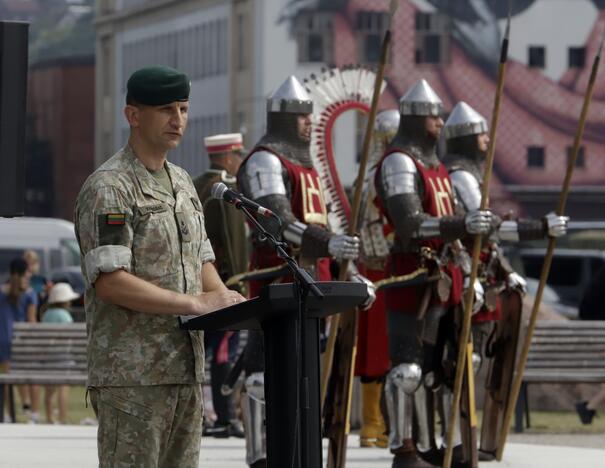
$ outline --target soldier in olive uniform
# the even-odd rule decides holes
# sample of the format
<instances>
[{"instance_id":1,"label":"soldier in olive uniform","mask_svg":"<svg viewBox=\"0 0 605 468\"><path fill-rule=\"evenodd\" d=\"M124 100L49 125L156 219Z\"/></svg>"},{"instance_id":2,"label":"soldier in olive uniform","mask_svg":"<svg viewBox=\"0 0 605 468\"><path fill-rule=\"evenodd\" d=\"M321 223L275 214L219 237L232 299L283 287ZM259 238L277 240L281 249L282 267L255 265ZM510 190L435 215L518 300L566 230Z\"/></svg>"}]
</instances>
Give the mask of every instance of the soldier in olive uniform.
<instances>
[{"instance_id":1,"label":"soldier in olive uniform","mask_svg":"<svg viewBox=\"0 0 605 468\"><path fill-rule=\"evenodd\" d=\"M202 333L180 330L176 315L203 314L245 300L240 294L225 287L213 266L214 255L205 231L202 207L190 177L184 170L166 161L167 152L177 147L186 129L190 83L186 75L167 67L150 67L135 72L128 81L125 114L130 126L129 142L89 177L81 189L75 208L76 233L81 250L82 270L87 282L85 303L88 339L88 387L93 408L99 420L98 449L100 466L198 467L202 412L201 384L203 377L204 354Z\"/></svg>"},{"instance_id":2,"label":"soldier in olive uniform","mask_svg":"<svg viewBox=\"0 0 605 468\"><path fill-rule=\"evenodd\" d=\"M246 271L248 256L245 221L243 214L239 211L212 197L211 190L215 183L221 182L236 190L236 173L242 161L242 134L236 133L210 136L205 138L205 145L211 165L206 172L194 180L194 185L203 206L207 234L216 256L215 266L222 280L226 280L233 275ZM214 427L205 427L205 435L211 435L215 437L244 436L241 423L236 420L232 395L222 395L221 387L231 368L236 355L239 342L239 332L229 331L205 332L205 348L211 350L212 356L210 364L212 399L217 418Z\"/></svg>"}]
</instances>

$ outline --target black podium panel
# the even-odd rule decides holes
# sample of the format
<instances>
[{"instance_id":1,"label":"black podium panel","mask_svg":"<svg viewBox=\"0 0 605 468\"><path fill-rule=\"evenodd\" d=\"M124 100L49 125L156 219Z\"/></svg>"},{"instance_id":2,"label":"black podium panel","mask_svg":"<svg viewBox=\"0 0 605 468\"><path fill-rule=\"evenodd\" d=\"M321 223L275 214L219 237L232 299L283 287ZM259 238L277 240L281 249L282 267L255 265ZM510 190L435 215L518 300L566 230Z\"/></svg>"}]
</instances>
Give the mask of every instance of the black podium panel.
<instances>
[{"instance_id":1,"label":"black podium panel","mask_svg":"<svg viewBox=\"0 0 605 468\"><path fill-rule=\"evenodd\" d=\"M26 101L28 52L28 23L5 21L0 21L0 216L20 216L24 214L25 200L24 196L25 178L25 163Z\"/></svg>"},{"instance_id":2,"label":"black podium panel","mask_svg":"<svg viewBox=\"0 0 605 468\"><path fill-rule=\"evenodd\" d=\"M211 331L222 330L258 330L262 329L261 323L278 316L298 309L298 304L294 296L294 285L289 283L266 286L259 296L242 303L200 316L183 316L179 317L182 329ZM307 318L321 318L355 308L367 298L367 288L366 284L347 282L335 282L315 282L325 297L320 300L310 294L306 302Z\"/></svg>"},{"instance_id":3,"label":"black podium panel","mask_svg":"<svg viewBox=\"0 0 605 468\"><path fill-rule=\"evenodd\" d=\"M192 330L220 330L263 329L265 356L265 391L266 413L267 455L268 468L320 468L322 464L319 377L319 319L335 313L352 310L364 302L368 294L366 284L344 282L317 282L316 284L324 296L321 300L311 295L307 296L302 320L300 320L300 307L295 285L289 283L265 286L258 297L239 304L197 317L180 317L181 328Z\"/></svg>"}]
</instances>

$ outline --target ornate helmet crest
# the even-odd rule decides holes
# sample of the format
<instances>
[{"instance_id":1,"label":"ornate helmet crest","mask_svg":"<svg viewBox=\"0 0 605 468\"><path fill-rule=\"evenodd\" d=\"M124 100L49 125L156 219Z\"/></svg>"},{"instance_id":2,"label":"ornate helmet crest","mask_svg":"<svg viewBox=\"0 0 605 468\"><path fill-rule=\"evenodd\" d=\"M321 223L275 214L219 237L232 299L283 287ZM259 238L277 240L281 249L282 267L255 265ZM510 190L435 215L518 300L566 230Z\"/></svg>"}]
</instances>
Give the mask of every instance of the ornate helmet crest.
<instances>
[{"instance_id":1,"label":"ornate helmet crest","mask_svg":"<svg viewBox=\"0 0 605 468\"><path fill-rule=\"evenodd\" d=\"M455 106L445 124L444 129L446 139L448 139L477 134L486 133L488 130L488 124L484 117L482 116L464 101L461 101Z\"/></svg>"},{"instance_id":2,"label":"ornate helmet crest","mask_svg":"<svg viewBox=\"0 0 605 468\"><path fill-rule=\"evenodd\" d=\"M309 114L313 112L313 102L305 89L299 81L292 74L279 86L267 100L267 112L293 113L296 114Z\"/></svg>"},{"instance_id":3,"label":"ornate helmet crest","mask_svg":"<svg viewBox=\"0 0 605 468\"><path fill-rule=\"evenodd\" d=\"M426 80L421 79L412 86L400 100L400 114L404 116L406 115L415 116L439 116L443 110L443 104L440 98L431 87Z\"/></svg>"}]
</instances>

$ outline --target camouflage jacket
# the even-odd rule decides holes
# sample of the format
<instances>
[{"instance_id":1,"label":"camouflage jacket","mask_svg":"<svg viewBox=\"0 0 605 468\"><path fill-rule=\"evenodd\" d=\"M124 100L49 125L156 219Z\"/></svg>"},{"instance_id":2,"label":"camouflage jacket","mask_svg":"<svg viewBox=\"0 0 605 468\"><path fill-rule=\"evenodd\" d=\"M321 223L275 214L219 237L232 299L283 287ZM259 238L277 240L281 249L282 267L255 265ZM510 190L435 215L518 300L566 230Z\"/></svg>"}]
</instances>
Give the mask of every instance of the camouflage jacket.
<instances>
[{"instance_id":1,"label":"camouflage jacket","mask_svg":"<svg viewBox=\"0 0 605 468\"><path fill-rule=\"evenodd\" d=\"M85 182L76 201L75 214L76 235L80 246L82 270L87 283L85 300L88 340L88 386L118 386L197 383L202 381L204 357L202 332L189 332L181 330L175 316L149 314L127 309L101 301L96 295L94 283L100 273L123 269L146 281L165 289L194 295L202 292L201 275L202 264L215 259L205 231L202 207L190 177L184 170L170 163L165 163L172 182L174 194L168 193L153 177L136 157L130 147L126 146L95 171Z\"/></svg>"}]
</instances>

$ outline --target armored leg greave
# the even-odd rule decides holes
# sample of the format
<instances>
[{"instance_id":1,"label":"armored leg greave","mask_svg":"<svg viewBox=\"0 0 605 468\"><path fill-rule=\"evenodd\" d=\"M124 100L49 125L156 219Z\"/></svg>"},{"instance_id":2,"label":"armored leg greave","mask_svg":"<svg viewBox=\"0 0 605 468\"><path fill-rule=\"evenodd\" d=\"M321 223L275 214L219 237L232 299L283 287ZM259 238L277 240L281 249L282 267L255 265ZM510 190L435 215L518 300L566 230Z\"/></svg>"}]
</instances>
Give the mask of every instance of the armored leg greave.
<instances>
[{"instance_id":1,"label":"armored leg greave","mask_svg":"<svg viewBox=\"0 0 605 468\"><path fill-rule=\"evenodd\" d=\"M450 425L450 414L453 398L453 394L451 389L445 385L442 385L439 389L435 391L436 396L440 399L440 405L438 405L440 415L442 430L442 445L446 446L446 437L447 431ZM459 423L459 417L454 432L453 443L454 447L460 445L462 442Z\"/></svg>"},{"instance_id":2,"label":"armored leg greave","mask_svg":"<svg viewBox=\"0 0 605 468\"><path fill-rule=\"evenodd\" d=\"M387 376L385 387L385 395L390 428L389 439L389 448L393 451L402 448L405 440L412 438L412 417L413 413L412 400L412 394L419 386L421 379L421 369L417 364L411 363L404 363L396 366L391 370Z\"/></svg>"},{"instance_id":3,"label":"armored leg greave","mask_svg":"<svg viewBox=\"0 0 605 468\"><path fill-rule=\"evenodd\" d=\"M264 426L265 416L264 381L264 375L261 373L253 373L246 378L245 385L246 392L243 395L242 401L245 431L246 447L246 462L249 466L258 461L266 458L266 443Z\"/></svg>"}]
</instances>

